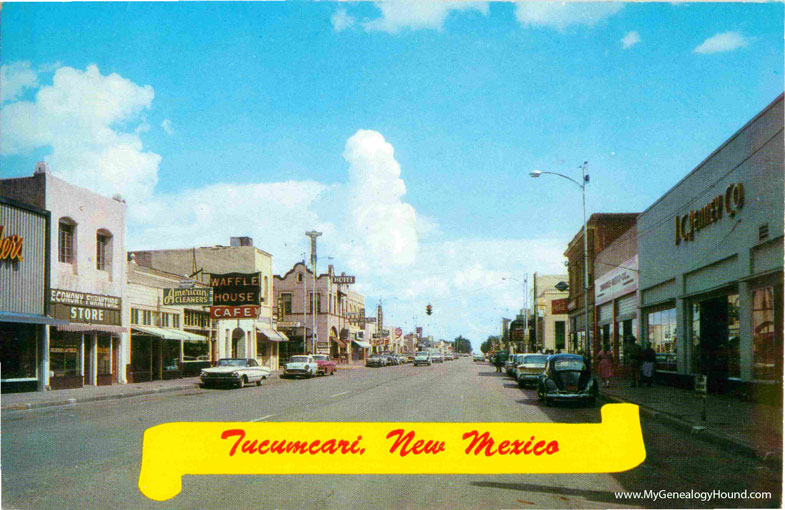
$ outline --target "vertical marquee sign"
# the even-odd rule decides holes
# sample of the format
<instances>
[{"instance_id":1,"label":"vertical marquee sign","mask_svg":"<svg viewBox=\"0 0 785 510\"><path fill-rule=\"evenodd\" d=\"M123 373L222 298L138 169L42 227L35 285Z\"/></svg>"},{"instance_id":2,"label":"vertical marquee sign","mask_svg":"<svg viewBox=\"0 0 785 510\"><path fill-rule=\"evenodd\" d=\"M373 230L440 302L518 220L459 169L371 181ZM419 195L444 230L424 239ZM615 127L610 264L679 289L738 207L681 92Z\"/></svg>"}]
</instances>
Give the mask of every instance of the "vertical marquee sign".
<instances>
[{"instance_id":1,"label":"vertical marquee sign","mask_svg":"<svg viewBox=\"0 0 785 510\"><path fill-rule=\"evenodd\" d=\"M210 286L213 292L213 304L210 308L210 316L214 319L252 319L258 317L261 300L261 273L238 273L210 274Z\"/></svg>"}]
</instances>

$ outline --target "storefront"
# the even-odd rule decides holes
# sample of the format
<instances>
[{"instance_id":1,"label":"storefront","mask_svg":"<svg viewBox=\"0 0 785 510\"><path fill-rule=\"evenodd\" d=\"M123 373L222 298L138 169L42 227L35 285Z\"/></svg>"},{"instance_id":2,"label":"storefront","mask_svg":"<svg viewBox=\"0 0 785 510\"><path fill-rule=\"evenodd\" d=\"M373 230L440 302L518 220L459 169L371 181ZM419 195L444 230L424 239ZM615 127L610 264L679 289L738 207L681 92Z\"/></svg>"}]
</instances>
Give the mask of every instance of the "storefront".
<instances>
[{"instance_id":1,"label":"storefront","mask_svg":"<svg viewBox=\"0 0 785 510\"><path fill-rule=\"evenodd\" d=\"M210 342L206 337L178 329L150 326L131 325L131 362L127 370L127 378L130 383L135 383L174 379L199 375L201 369L210 366L209 359L209 350Z\"/></svg>"},{"instance_id":2,"label":"storefront","mask_svg":"<svg viewBox=\"0 0 785 510\"><path fill-rule=\"evenodd\" d=\"M256 350L256 358L260 365L265 366L273 370L277 370L279 357L279 345L288 341L287 336L262 321L256 321L256 337L257 341Z\"/></svg>"},{"instance_id":3,"label":"storefront","mask_svg":"<svg viewBox=\"0 0 785 510\"><path fill-rule=\"evenodd\" d=\"M613 352L616 364L628 362L626 354L630 348L630 344L636 342L638 325L637 307L638 271L638 255L614 265L611 269L598 277L595 283L595 296L598 338L601 346L609 346ZM597 266L605 253L605 250L597 259ZM613 243L606 250L615 248Z\"/></svg>"},{"instance_id":4,"label":"storefront","mask_svg":"<svg viewBox=\"0 0 785 510\"><path fill-rule=\"evenodd\" d=\"M49 273L49 248L48 227L50 216L47 211L0 197L0 341L1 393L44 390L49 383L48 326L67 323L49 317L46 299Z\"/></svg>"},{"instance_id":5,"label":"storefront","mask_svg":"<svg viewBox=\"0 0 785 510\"><path fill-rule=\"evenodd\" d=\"M637 228L640 272L640 337L657 352L657 368L660 381L687 386L692 386L693 374L708 376L710 391L729 392L778 401L781 395L783 347L782 312L783 256L783 101L780 96L639 217Z\"/></svg>"}]
</instances>

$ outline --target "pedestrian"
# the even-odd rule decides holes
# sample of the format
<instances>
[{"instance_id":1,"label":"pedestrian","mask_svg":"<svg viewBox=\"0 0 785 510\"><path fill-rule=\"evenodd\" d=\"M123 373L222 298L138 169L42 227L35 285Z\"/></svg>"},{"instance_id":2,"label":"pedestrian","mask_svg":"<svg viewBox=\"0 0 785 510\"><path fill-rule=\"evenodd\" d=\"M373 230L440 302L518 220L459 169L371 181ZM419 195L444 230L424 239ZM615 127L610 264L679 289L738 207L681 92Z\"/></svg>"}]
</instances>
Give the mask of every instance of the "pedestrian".
<instances>
[{"instance_id":1,"label":"pedestrian","mask_svg":"<svg viewBox=\"0 0 785 510\"><path fill-rule=\"evenodd\" d=\"M598 372L599 376L603 381L603 385L606 389L610 387L610 380L613 376L613 354L610 349L609 345L605 343L602 350L598 353L597 361L598 359Z\"/></svg>"},{"instance_id":2,"label":"pedestrian","mask_svg":"<svg viewBox=\"0 0 785 510\"><path fill-rule=\"evenodd\" d=\"M625 343L626 347L626 356L631 369L632 381L632 387L637 387L640 385L641 369L642 362L641 355L642 351L634 336L630 335L629 334L628 339Z\"/></svg>"},{"instance_id":3,"label":"pedestrian","mask_svg":"<svg viewBox=\"0 0 785 510\"><path fill-rule=\"evenodd\" d=\"M646 383L648 387L651 387L653 382L655 371L656 353L652 347L650 342L647 342L646 347L641 354L641 359L642 363L641 368L642 382Z\"/></svg>"}]
</instances>

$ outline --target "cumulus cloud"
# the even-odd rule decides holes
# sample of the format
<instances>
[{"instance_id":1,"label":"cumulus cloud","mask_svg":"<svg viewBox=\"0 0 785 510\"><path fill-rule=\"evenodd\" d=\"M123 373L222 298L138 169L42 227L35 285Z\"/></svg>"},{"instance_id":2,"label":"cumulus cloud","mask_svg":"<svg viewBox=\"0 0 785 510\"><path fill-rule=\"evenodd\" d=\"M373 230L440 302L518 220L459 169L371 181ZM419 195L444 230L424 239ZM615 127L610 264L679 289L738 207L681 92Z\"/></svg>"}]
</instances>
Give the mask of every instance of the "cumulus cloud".
<instances>
[{"instance_id":1,"label":"cumulus cloud","mask_svg":"<svg viewBox=\"0 0 785 510\"><path fill-rule=\"evenodd\" d=\"M24 154L40 148L50 148L52 153L47 158L55 174L73 183L109 195L121 190L127 198L140 199L151 194L157 180L158 167L161 158L158 154L144 151L137 130L129 127L152 102L155 93L150 85L140 86L116 74L102 75L96 65L90 65L84 71L68 67L60 67L55 71L52 84L39 87L33 101L18 101L5 104L2 109L3 129L0 151L4 155Z\"/></svg>"},{"instance_id":2,"label":"cumulus cloud","mask_svg":"<svg viewBox=\"0 0 785 510\"><path fill-rule=\"evenodd\" d=\"M731 51L748 45L748 40L737 32L731 31L717 34L707 39L701 44L694 49L694 53L703 54L708 54Z\"/></svg>"},{"instance_id":3,"label":"cumulus cloud","mask_svg":"<svg viewBox=\"0 0 785 510\"><path fill-rule=\"evenodd\" d=\"M641 42L640 34L636 31L629 31L621 40L623 49L627 49Z\"/></svg>"},{"instance_id":4,"label":"cumulus cloud","mask_svg":"<svg viewBox=\"0 0 785 510\"><path fill-rule=\"evenodd\" d=\"M338 32L342 31L354 25L355 21L353 17L348 15L346 9L340 8L335 11L331 18L331 23L335 31Z\"/></svg>"},{"instance_id":5,"label":"cumulus cloud","mask_svg":"<svg viewBox=\"0 0 785 510\"><path fill-rule=\"evenodd\" d=\"M483 2L445 1L399 0L383 1L376 4L381 12L381 17L362 24L367 31L381 31L389 33L396 33L404 29L416 30L421 29L442 29L445 21L451 12L474 11L487 15L489 11L488 4Z\"/></svg>"},{"instance_id":6,"label":"cumulus cloud","mask_svg":"<svg viewBox=\"0 0 785 510\"><path fill-rule=\"evenodd\" d=\"M543 1L539 2L526 2L517 4L515 12L516 17L520 24L524 26L551 28L561 31L572 25L582 25L590 27L619 12L624 7L621 2L586 3L580 2L558 2Z\"/></svg>"},{"instance_id":7,"label":"cumulus cloud","mask_svg":"<svg viewBox=\"0 0 785 510\"><path fill-rule=\"evenodd\" d=\"M164 119L161 124L161 126L165 132L169 135L171 135L174 133L174 129L172 126L171 120L169 119Z\"/></svg>"},{"instance_id":8,"label":"cumulus cloud","mask_svg":"<svg viewBox=\"0 0 785 510\"><path fill-rule=\"evenodd\" d=\"M26 89L38 87L38 72L32 68L30 62L15 62L15 63L0 66L0 102L4 103L10 101L17 99Z\"/></svg>"}]
</instances>

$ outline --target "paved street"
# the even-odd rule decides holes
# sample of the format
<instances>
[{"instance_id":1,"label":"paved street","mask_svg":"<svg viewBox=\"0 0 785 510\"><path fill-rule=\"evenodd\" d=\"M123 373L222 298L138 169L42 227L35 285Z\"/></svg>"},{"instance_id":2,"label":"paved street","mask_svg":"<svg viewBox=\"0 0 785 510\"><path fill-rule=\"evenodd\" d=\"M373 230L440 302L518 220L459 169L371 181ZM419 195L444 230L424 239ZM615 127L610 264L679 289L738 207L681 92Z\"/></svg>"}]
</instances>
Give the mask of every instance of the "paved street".
<instances>
[{"instance_id":1,"label":"paved street","mask_svg":"<svg viewBox=\"0 0 785 510\"><path fill-rule=\"evenodd\" d=\"M236 476L184 477L182 494L162 504L146 499L137 489L143 431L154 425L174 421L444 421L599 422L599 408L545 407L539 404L533 391L519 389L512 380L495 373L491 366L465 358L429 367L406 366L339 371L335 376L306 380L292 380L235 390L198 390L35 410L4 412L2 419L2 507L18 509L155 508L429 508L646 507L779 507L779 475L754 461L736 456L655 422L642 422L648 456L643 465L626 473L604 475L406 476ZM619 500L614 491L646 489L676 491L773 491L773 500L698 501Z\"/></svg>"}]
</instances>

